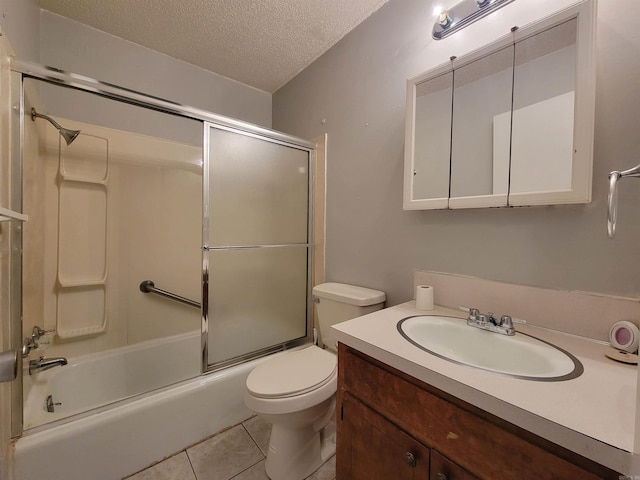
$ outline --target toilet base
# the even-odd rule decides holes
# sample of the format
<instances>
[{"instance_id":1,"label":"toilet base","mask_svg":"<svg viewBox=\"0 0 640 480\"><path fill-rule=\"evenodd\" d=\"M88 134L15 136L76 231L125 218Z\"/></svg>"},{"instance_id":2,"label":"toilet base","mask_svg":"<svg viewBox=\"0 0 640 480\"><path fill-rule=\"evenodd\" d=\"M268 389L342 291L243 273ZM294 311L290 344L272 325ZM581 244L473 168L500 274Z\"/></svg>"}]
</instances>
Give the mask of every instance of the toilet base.
<instances>
[{"instance_id":1,"label":"toilet base","mask_svg":"<svg viewBox=\"0 0 640 480\"><path fill-rule=\"evenodd\" d=\"M273 424L265 468L267 474L271 480L303 480L316 470L335 453L336 448L335 439L335 424L333 420L318 432L311 426L303 428L288 428L281 425Z\"/></svg>"}]
</instances>

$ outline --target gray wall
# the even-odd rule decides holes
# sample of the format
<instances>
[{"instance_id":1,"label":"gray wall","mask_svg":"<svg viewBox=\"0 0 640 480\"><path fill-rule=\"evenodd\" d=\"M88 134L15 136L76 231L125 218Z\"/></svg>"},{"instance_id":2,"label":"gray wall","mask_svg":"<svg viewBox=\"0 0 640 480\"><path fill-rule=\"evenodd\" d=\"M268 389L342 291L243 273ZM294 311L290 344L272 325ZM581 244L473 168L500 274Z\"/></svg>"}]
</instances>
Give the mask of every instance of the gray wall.
<instances>
[{"instance_id":1,"label":"gray wall","mask_svg":"<svg viewBox=\"0 0 640 480\"><path fill-rule=\"evenodd\" d=\"M201 108L220 114L268 127L271 125L271 95L187 63L49 12L42 10L41 23L41 63L71 71L184 104ZM55 97L46 99L48 104L63 115L66 108L61 102L53 104ZM89 108L85 115L91 116Z\"/></svg>"},{"instance_id":2,"label":"gray wall","mask_svg":"<svg viewBox=\"0 0 640 480\"><path fill-rule=\"evenodd\" d=\"M618 234L615 240L606 239L606 192L608 171L630 167L640 162L640 58L639 52L640 3L636 0L600 0L598 10L597 85L593 202L586 205L444 211L402 211L402 185L404 145L405 80L425 70L431 27L425 19L431 18L435 0L392 0L274 95L274 128L309 138L328 132L327 225L327 279L379 288L388 292L389 305L412 299L413 269L418 268L471 275L501 281L562 289L587 291L638 297L640 288L640 183L630 178L621 184Z\"/></svg>"},{"instance_id":3,"label":"gray wall","mask_svg":"<svg viewBox=\"0 0 640 480\"><path fill-rule=\"evenodd\" d=\"M0 0L0 26L20 59L34 61L84 75L180 103L267 127L271 127L271 94L256 89L168 56L92 28L75 21L39 9L35 0ZM46 113L100 125L200 145L202 136L200 124L141 109L37 82Z\"/></svg>"},{"instance_id":4,"label":"gray wall","mask_svg":"<svg viewBox=\"0 0 640 480\"><path fill-rule=\"evenodd\" d=\"M0 0L0 25L3 35L7 36L17 56L21 59L38 62L39 58L40 37L39 33L40 9L37 5L36 0Z\"/></svg>"}]
</instances>

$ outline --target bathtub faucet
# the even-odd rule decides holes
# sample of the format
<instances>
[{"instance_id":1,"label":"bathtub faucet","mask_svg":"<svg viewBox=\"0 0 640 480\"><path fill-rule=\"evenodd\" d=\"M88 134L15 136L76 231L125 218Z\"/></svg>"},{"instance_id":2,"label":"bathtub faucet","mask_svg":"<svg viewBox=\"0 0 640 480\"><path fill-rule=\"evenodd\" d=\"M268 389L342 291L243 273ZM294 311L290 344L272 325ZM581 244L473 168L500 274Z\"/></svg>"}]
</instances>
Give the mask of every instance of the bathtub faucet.
<instances>
[{"instance_id":1,"label":"bathtub faucet","mask_svg":"<svg viewBox=\"0 0 640 480\"><path fill-rule=\"evenodd\" d=\"M32 375L36 373L50 369L57 366L63 366L68 364L67 359L62 357L52 358L46 359L43 357L41 357L37 360L31 360L29 363L29 374Z\"/></svg>"}]
</instances>

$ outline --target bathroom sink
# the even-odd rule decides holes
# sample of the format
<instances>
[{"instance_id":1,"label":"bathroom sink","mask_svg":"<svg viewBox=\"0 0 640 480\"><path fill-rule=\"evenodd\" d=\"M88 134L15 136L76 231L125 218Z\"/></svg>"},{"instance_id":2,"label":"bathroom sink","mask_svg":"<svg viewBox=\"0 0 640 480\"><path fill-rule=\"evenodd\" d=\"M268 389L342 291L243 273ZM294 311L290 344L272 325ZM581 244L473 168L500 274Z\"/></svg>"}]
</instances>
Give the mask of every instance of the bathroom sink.
<instances>
[{"instance_id":1,"label":"bathroom sink","mask_svg":"<svg viewBox=\"0 0 640 480\"><path fill-rule=\"evenodd\" d=\"M421 315L404 318L398 322L397 327L400 334L413 345L435 356L457 363L519 378L538 381L560 381L572 379L581 375L584 369L579 360L569 353L549 343L529 335L519 332L512 336L498 334L470 326L462 319L453 317Z\"/></svg>"}]
</instances>

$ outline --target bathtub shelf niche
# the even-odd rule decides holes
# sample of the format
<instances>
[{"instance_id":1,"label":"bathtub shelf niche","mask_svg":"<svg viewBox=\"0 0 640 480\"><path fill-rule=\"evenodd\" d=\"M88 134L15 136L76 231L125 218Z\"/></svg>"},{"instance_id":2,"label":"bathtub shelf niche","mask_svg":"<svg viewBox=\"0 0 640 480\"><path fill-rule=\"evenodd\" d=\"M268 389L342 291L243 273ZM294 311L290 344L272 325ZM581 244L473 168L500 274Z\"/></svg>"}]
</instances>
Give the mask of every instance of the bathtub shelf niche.
<instances>
[{"instance_id":1,"label":"bathtub shelf niche","mask_svg":"<svg viewBox=\"0 0 640 480\"><path fill-rule=\"evenodd\" d=\"M66 339L100 333L106 331L106 290L105 285L97 284L95 285L77 285L70 287L60 287L57 296L57 323L56 334L62 339Z\"/></svg>"},{"instance_id":2,"label":"bathtub shelf niche","mask_svg":"<svg viewBox=\"0 0 640 480\"><path fill-rule=\"evenodd\" d=\"M105 138L83 133L69 147L58 139L58 255L56 301L56 334L63 340L106 332L107 321L106 308L108 213L109 140Z\"/></svg>"}]
</instances>

